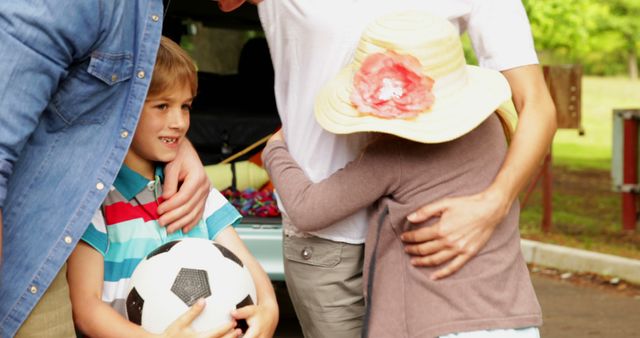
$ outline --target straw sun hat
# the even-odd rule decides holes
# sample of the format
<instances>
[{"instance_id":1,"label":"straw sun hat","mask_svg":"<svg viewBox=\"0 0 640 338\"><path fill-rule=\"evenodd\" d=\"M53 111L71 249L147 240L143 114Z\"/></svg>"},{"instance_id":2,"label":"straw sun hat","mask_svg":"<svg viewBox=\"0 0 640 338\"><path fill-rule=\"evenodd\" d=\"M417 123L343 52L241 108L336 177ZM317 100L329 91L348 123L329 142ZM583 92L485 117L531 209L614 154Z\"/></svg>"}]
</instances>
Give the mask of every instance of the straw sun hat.
<instances>
[{"instance_id":1,"label":"straw sun hat","mask_svg":"<svg viewBox=\"0 0 640 338\"><path fill-rule=\"evenodd\" d=\"M478 126L503 103L510 99L511 94L509 84L500 72L466 64L458 32L450 22L425 12L415 11L384 16L371 23L365 30L356 49L353 61L323 87L316 98L315 107L316 119L323 128L333 133L344 134L369 131L386 133L423 143L434 143L445 142L461 136ZM512 131L511 124L505 124L502 115L504 131ZM499 109L497 113L509 115L508 111Z\"/></svg>"}]
</instances>

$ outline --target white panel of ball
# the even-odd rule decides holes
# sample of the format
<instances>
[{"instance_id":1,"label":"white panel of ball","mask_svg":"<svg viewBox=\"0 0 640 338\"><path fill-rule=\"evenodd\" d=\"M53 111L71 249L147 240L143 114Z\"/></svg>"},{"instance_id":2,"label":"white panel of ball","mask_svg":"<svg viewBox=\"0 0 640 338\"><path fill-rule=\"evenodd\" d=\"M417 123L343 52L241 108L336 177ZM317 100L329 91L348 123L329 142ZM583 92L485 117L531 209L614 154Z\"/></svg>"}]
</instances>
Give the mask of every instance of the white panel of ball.
<instances>
[{"instance_id":1,"label":"white panel of ball","mask_svg":"<svg viewBox=\"0 0 640 338\"><path fill-rule=\"evenodd\" d=\"M205 239L187 238L181 240L166 252L158 254L148 259L142 260L132 275L128 293L135 287L144 302L141 320L141 326L151 333L163 333L169 325L188 310L188 306L175 294L171 290L175 280L182 268L206 271L208 281L210 286L211 296L205 298L206 306L202 314L192 322L193 329L197 331L204 331L216 328L232 320L230 313L244 299L249 295L254 305L257 301L254 283L246 266L242 267L223 255L211 241Z\"/></svg>"}]
</instances>

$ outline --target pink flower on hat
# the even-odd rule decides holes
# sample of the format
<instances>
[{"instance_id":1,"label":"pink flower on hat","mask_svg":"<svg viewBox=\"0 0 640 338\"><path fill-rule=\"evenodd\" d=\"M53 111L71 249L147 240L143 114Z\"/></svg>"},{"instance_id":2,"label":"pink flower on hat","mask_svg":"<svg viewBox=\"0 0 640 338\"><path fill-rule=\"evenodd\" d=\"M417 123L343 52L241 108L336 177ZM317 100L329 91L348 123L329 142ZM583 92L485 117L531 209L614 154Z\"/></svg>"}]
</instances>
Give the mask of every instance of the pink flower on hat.
<instances>
[{"instance_id":1,"label":"pink flower on hat","mask_svg":"<svg viewBox=\"0 0 640 338\"><path fill-rule=\"evenodd\" d=\"M354 77L354 89L350 97L351 101L359 112L383 118L408 118L413 117L431 107L435 99L431 91L435 80L422 74L422 66L419 60L410 55L400 55L390 50L385 53L377 53L369 55L364 61Z\"/></svg>"}]
</instances>

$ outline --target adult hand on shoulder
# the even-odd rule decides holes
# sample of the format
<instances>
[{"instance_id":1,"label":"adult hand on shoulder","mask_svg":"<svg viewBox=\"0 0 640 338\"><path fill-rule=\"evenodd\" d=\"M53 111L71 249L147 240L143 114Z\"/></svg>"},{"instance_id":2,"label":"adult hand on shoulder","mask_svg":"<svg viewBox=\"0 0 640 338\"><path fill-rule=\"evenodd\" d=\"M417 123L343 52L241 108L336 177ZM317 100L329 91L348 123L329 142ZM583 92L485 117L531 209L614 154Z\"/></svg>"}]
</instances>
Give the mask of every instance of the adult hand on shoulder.
<instances>
[{"instance_id":1,"label":"adult hand on shoulder","mask_svg":"<svg viewBox=\"0 0 640 338\"><path fill-rule=\"evenodd\" d=\"M189 141L185 140L180 145L177 157L165 166L165 177L162 197L166 200L157 208L160 215L159 222L162 226L168 226L167 231L171 233L181 228L185 233L191 230L198 222L202 217L204 210L205 202L211 188L211 184L205 172L202 164L195 150Z\"/></svg>"},{"instance_id":2,"label":"adult hand on shoulder","mask_svg":"<svg viewBox=\"0 0 640 338\"><path fill-rule=\"evenodd\" d=\"M434 280L446 277L458 271L482 249L491 236L497 224L504 218L510 207L511 203L500 194L487 190L478 194L467 196L443 199L424 206L408 216L408 220L413 223L422 223L434 217L440 217L433 225L403 233L401 238L405 244L405 252L413 256L411 263L415 266L436 266L449 262L442 268L434 272L430 277Z\"/></svg>"},{"instance_id":3,"label":"adult hand on shoulder","mask_svg":"<svg viewBox=\"0 0 640 338\"><path fill-rule=\"evenodd\" d=\"M230 338L239 337L241 333L241 329L235 329L236 322L230 322L218 328L205 332L195 332L190 326L193 321L201 314L205 306L204 300L200 299L186 312L172 323L161 336L162 338L183 337L208 338Z\"/></svg>"}]
</instances>

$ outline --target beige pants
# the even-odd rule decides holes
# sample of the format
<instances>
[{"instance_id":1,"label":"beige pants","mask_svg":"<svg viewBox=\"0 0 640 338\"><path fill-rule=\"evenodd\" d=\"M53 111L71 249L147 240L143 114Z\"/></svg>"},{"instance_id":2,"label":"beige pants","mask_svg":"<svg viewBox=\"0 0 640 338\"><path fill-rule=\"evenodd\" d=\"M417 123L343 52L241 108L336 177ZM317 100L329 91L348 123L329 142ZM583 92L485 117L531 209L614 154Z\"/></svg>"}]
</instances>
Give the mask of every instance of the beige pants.
<instances>
[{"instance_id":1,"label":"beige pants","mask_svg":"<svg viewBox=\"0 0 640 338\"><path fill-rule=\"evenodd\" d=\"M284 263L287 288L305 337L310 338L355 338L361 336L362 323L364 312L364 302L362 285L363 246L330 241L316 237L306 238L284 236Z\"/></svg>"},{"instance_id":2,"label":"beige pants","mask_svg":"<svg viewBox=\"0 0 640 338\"><path fill-rule=\"evenodd\" d=\"M69 290L66 275L66 263L62 268L29 316L17 332L15 338L36 338L49 337L54 338L63 337L76 337L73 323Z\"/></svg>"}]
</instances>

